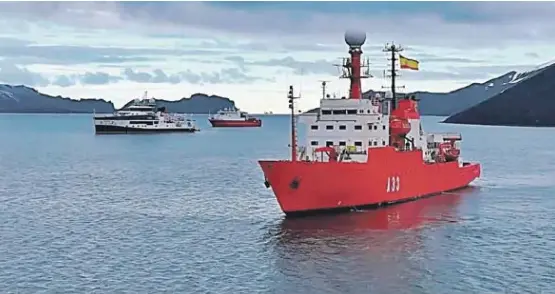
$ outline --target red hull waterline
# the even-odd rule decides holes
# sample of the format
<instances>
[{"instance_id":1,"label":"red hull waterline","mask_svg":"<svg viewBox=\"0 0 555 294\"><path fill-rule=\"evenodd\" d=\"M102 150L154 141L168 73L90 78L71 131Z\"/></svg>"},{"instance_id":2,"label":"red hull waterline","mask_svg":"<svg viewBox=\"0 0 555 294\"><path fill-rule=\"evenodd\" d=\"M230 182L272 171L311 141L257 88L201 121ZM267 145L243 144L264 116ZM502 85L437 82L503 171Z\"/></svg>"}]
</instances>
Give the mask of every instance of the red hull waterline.
<instances>
[{"instance_id":1,"label":"red hull waterline","mask_svg":"<svg viewBox=\"0 0 555 294\"><path fill-rule=\"evenodd\" d=\"M215 120L209 119L210 124L211 123L212 127L261 127L262 123L260 119L254 120L239 121L235 120Z\"/></svg>"},{"instance_id":2,"label":"red hull waterline","mask_svg":"<svg viewBox=\"0 0 555 294\"><path fill-rule=\"evenodd\" d=\"M351 162L339 162L277 161L263 160L259 161L267 182L272 189L283 212L287 215L294 215L320 211L367 207L402 202L464 188L481 175L481 167L479 163L464 163L460 165L457 161L440 163L424 163L421 150L407 151L400 152L389 146L381 148L368 148L368 161L363 163Z\"/></svg>"}]
</instances>

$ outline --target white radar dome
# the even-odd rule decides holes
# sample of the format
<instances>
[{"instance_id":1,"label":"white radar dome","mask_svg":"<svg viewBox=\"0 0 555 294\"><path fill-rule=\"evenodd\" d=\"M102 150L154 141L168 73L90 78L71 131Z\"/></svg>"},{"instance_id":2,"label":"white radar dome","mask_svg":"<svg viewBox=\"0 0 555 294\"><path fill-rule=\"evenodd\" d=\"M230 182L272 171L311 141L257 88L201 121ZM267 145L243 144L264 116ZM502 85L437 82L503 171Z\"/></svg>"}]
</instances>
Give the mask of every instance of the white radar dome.
<instances>
[{"instance_id":1,"label":"white radar dome","mask_svg":"<svg viewBox=\"0 0 555 294\"><path fill-rule=\"evenodd\" d=\"M350 30L345 33L345 42L350 46L360 47L361 46L365 43L366 39L366 33L364 32L358 31L354 31Z\"/></svg>"}]
</instances>

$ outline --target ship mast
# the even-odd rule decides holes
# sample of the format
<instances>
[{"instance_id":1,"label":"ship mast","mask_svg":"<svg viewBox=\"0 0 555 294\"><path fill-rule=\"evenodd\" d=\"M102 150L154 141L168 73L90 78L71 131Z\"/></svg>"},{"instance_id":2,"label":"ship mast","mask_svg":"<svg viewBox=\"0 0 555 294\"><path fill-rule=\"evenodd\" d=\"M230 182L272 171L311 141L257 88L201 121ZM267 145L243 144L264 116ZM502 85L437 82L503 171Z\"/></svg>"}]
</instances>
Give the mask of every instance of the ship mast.
<instances>
[{"instance_id":1,"label":"ship mast","mask_svg":"<svg viewBox=\"0 0 555 294\"><path fill-rule=\"evenodd\" d=\"M397 90L396 81L396 77L398 76L396 68L396 60L398 60L396 57L396 53L398 53L404 50L400 45L396 45L392 43L391 45L387 43L385 47L382 51L391 53L391 56L389 60L391 61L390 67L389 71L391 72L391 87L392 97L391 108L392 110L396 109L397 104L396 101L396 88ZM403 87L398 87L401 88L405 88Z\"/></svg>"},{"instance_id":2,"label":"ship mast","mask_svg":"<svg viewBox=\"0 0 555 294\"><path fill-rule=\"evenodd\" d=\"M290 85L289 88L288 96L289 102L289 107L291 110L291 159L293 162L297 161L297 137L296 130L295 113L294 100L300 98L300 96L295 97L294 94L294 90L292 85Z\"/></svg>"},{"instance_id":3,"label":"ship mast","mask_svg":"<svg viewBox=\"0 0 555 294\"><path fill-rule=\"evenodd\" d=\"M326 89L327 83L330 81L321 80L322 90L322 99L326 99Z\"/></svg>"},{"instance_id":4,"label":"ship mast","mask_svg":"<svg viewBox=\"0 0 555 294\"><path fill-rule=\"evenodd\" d=\"M361 48L366 40L366 34L363 32L347 31L345 34L345 41L349 48L350 58L343 58L343 61L341 65L335 65L342 67L342 74L340 78L350 79L350 84L349 99L362 99L362 94L361 79L372 77L369 73L369 61L367 58L365 61L361 62L362 49ZM361 69L366 68L363 74L361 74Z\"/></svg>"}]
</instances>

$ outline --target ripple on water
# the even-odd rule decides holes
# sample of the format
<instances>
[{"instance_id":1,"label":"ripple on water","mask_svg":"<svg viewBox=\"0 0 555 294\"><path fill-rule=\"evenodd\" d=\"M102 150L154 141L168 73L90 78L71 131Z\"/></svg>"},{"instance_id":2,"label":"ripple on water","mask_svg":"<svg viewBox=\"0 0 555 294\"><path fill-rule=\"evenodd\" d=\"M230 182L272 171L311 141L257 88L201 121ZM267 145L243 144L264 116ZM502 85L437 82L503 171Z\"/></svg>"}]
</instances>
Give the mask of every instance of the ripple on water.
<instances>
[{"instance_id":1,"label":"ripple on water","mask_svg":"<svg viewBox=\"0 0 555 294\"><path fill-rule=\"evenodd\" d=\"M550 181L555 174L548 130L523 131L518 128L510 129L460 126L465 136L465 157L483 162L484 176L474 184L478 187L405 204L344 215L285 220L270 190L264 188L256 159L287 157L288 121L282 118L267 118L263 129L244 131L207 129L192 136L95 136L90 133L89 116L25 118L44 120L38 123L21 123L17 132L4 129L6 119L0 116L0 141L11 143L0 150L0 287L7 293L65 292L146 293L477 293L548 293L554 283L555 271L552 250L555 246L553 186ZM49 125L57 131L46 134L35 130ZM530 157L524 152L532 145L540 156ZM452 125L432 125L426 128L451 130ZM506 148L499 148L498 142L513 142Z\"/></svg>"}]
</instances>

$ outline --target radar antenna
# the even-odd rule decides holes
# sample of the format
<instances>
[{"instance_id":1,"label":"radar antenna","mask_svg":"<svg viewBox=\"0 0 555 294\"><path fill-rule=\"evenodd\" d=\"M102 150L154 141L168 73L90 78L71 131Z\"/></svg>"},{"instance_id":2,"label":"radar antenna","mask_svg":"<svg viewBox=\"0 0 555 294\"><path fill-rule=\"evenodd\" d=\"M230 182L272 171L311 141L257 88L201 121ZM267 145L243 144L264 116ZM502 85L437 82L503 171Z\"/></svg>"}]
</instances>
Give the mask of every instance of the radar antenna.
<instances>
[{"instance_id":1,"label":"radar antenna","mask_svg":"<svg viewBox=\"0 0 555 294\"><path fill-rule=\"evenodd\" d=\"M396 63L397 58L396 57L397 53L401 52L405 49L400 45L396 45L392 42L391 44L387 43L383 51L391 54L390 58L387 59L392 62L390 64L390 70L389 68L390 75L385 77L391 77L391 83L390 87L392 96L391 108L392 110L396 109L397 103L396 105L396 100L397 96L396 91L397 88L404 88L404 86L396 86L396 77L400 75L397 74ZM384 73L385 75L385 70Z\"/></svg>"}]
</instances>

